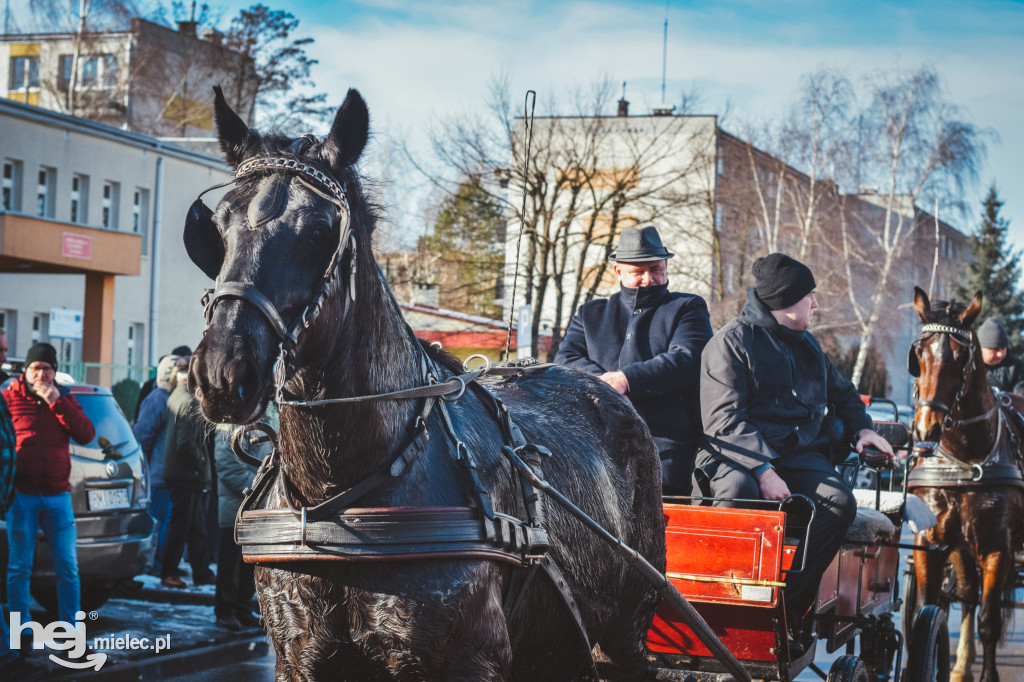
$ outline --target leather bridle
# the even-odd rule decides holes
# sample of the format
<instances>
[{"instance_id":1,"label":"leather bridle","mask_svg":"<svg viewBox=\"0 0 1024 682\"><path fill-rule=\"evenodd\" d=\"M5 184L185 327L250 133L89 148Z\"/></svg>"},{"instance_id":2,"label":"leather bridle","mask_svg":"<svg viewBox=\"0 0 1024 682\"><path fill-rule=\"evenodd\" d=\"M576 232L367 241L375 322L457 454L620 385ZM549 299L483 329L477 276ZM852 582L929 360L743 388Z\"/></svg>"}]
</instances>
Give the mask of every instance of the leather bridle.
<instances>
[{"instance_id":1,"label":"leather bridle","mask_svg":"<svg viewBox=\"0 0 1024 682\"><path fill-rule=\"evenodd\" d=\"M349 252L349 301L355 301L355 284L357 240L351 229L350 210L344 185L327 172L299 158L315 140L310 136L303 136L294 141L285 153L273 153L247 159L238 165L233 180L206 189L200 196L214 189L248 180L258 174L272 173L293 175L309 190L333 203L338 209L337 227L339 238L335 249L322 277L320 287L295 319L287 321L272 301L253 284L239 281L216 281L213 289L207 289L202 301L208 326L210 325L216 304L225 299L236 299L246 302L260 312L278 338L278 356L273 369L278 401L280 401L282 388L294 370L293 361L301 332L311 326L320 314L329 295L343 257Z\"/></svg>"},{"instance_id":2,"label":"leather bridle","mask_svg":"<svg viewBox=\"0 0 1024 682\"><path fill-rule=\"evenodd\" d=\"M919 366L917 373L911 372L917 379L914 386L916 403L921 406L943 411L945 415L942 423L943 429L957 429L989 419L998 408L998 404L983 414L965 419L952 419L952 411L958 407L966 385L968 372L973 369L975 364L974 343L972 331L953 326L931 323L923 325L921 336L911 346L911 354L921 347L924 337L933 334L944 334L950 336L954 342L968 350L968 357L960 383L953 400L949 406L939 401L917 397L919 390Z\"/></svg>"}]
</instances>

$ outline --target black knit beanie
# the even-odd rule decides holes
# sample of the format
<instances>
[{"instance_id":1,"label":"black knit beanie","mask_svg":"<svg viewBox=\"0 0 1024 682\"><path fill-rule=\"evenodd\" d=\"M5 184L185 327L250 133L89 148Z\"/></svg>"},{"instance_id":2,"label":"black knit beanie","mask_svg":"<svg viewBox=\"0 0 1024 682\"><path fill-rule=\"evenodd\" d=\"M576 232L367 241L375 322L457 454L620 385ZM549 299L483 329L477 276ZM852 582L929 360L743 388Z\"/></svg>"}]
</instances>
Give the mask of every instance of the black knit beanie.
<instances>
[{"instance_id":1,"label":"black knit beanie","mask_svg":"<svg viewBox=\"0 0 1024 682\"><path fill-rule=\"evenodd\" d=\"M782 253L773 253L768 256L759 258L754 262L752 270L756 280L755 291L759 299L771 310L782 310L798 302L817 287L811 270L800 262Z\"/></svg>"},{"instance_id":2,"label":"black knit beanie","mask_svg":"<svg viewBox=\"0 0 1024 682\"><path fill-rule=\"evenodd\" d=\"M977 333L981 348L997 349L1006 348L1009 346L1009 338L1006 329L1000 320L996 318L990 318L978 328Z\"/></svg>"},{"instance_id":3,"label":"black knit beanie","mask_svg":"<svg viewBox=\"0 0 1024 682\"><path fill-rule=\"evenodd\" d=\"M25 367L29 366L35 361L44 362L52 366L55 371L58 367L57 358L57 352L53 345L46 343L37 343L28 350L25 360Z\"/></svg>"}]
</instances>

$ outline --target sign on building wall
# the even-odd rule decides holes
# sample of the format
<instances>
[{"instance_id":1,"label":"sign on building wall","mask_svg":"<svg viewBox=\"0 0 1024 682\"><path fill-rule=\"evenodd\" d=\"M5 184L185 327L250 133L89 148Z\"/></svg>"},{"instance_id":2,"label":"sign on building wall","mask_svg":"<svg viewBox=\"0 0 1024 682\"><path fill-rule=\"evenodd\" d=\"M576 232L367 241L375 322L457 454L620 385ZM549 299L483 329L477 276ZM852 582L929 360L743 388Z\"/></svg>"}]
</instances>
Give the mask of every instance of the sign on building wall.
<instances>
[{"instance_id":1,"label":"sign on building wall","mask_svg":"<svg viewBox=\"0 0 1024 682\"><path fill-rule=\"evenodd\" d=\"M61 247L61 255L64 257L91 260L91 237L65 232L62 234Z\"/></svg>"},{"instance_id":2,"label":"sign on building wall","mask_svg":"<svg viewBox=\"0 0 1024 682\"><path fill-rule=\"evenodd\" d=\"M53 338L74 339L78 340L82 339L83 333L83 312L80 310L74 310L53 308L50 310L49 327L49 336Z\"/></svg>"}]
</instances>

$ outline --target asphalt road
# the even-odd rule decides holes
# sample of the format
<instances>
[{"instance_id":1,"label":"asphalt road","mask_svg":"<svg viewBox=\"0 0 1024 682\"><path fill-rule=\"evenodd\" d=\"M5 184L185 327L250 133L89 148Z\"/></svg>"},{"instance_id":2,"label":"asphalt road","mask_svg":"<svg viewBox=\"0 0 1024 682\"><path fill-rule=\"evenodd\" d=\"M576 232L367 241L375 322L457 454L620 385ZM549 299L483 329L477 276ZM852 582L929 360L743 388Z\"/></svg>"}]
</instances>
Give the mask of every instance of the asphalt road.
<instances>
[{"instance_id":1,"label":"asphalt road","mask_svg":"<svg viewBox=\"0 0 1024 682\"><path fill-rule=\"evenodd\" d=\"M273 680L274 655L265 634L259 628L231 633L215 626L212 586L175 590L160 587L156 579L143 575L137 592L111 601L85 621L86 639L92 650L87 655L105 656L99 669L76 670L63 667L42 651L33 652L14 676L0 673L0 678L31 681L51 679L120 681L153 680L177 682L269 682ZM999 674L1004 682L1024 679L1024 614L1018 613L1018 629L1010 622L1005 640L998 653ZM960 609L954 604L950 614L950 649L954 656L959 636ZM832 661L846 652L842 650L828 655L820 645L815 664L827 673ZM821 680L808 668L797 679L802 681ZM973 665L975 680L980 674L980 660ZM158 640L167 644L158 654L155 649ZM45 623L45 614L38 611L37 616Z\"/></svg>"}]
</instances>

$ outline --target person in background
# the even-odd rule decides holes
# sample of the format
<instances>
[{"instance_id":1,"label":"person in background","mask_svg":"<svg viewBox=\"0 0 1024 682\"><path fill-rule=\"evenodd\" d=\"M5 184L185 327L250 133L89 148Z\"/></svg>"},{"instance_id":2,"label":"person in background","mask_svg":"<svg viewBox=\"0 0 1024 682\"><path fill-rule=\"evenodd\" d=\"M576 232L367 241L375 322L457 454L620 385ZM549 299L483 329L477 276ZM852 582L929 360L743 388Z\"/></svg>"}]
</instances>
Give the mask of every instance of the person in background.
<instances>
[{"instance_id":1,"label":"person in background","mask_svg":"<svg viewBox=\"0 0 1024 682\"><path fill-rule=\"evenodd\" d=\"M55 383L57 352L51 344L39 343L28 350L25 371L1 392L9 408L16 433L17 449L14 499L6 516L9 552L7 583L10 612L19 612L22 623L31 620L29 589L38 531L42 529L55 569L59 620L75 623L75 615L80 609L80 585L77 562L77 535L70 491L71 460L69 446L70 438L85 446L95 438L95 429L78 402L68 389Z\"/></svg>"},{"instance_id":2,"label":"person in background","mask_svg":"<svg viewBox=\"0 0 1024 682\"><path fill-rule=\"evenodd\" d=\"M178 567L187 543L189 564L192 568L192 580L194 586L215 584L216 576L209 568L206 523L208 492L213 483L211 462L206 439L206 423L202 416L198 403L189 391L187 385L188 361L181 357L177 364L177 383L167 402L167 422L165 430L164 478L171 499L171 510L161 571L161 584L167 587L182 588L187 585L179 574Z\"/></svg>"},{"instance_id":3,"label":"person in background","mask_svg":"<svg viewBox=\"0 0 1024 682\"><path fill-rule=\"evenodd\" d=\"M16 434L9 410L1 392L0 395L0 519L5 518L7 510L13 499L16 453ZM18 652L11 649L6 609L0 603L0 672L12 673L21 659ZM0 329L0 364L5 358L6 344L2 329ZM0 377L1 383L4 377Z\"/></svg>"},{"instance_id":4,"label":"person in background","mask_svg":"<svg viewBox=\"0 0 1024 682\"><path fill-rule=\"evenodd\" d=\"M1009 352L1009 339L1004 324L997 318L989 318L978 328L977 332L983 360L986 366L988 380L991 388L1004 392L1024 395L1024 360L1015 356Z\"/></svg>"},{"instance_id":5,"label":"person in background","mask_svg":"<svg viewBox=\"0 0 1024 682\"><path fill-rule=\"evenodd\" d=\"M237 513L243 501L243 491L250 486L258 468L240 460L231 449L232 425L220 424L215 433L214 449L219 505L218 513L219 529L219 549L215 604L216 624L220 627L237 632L245 627L258 627L260 623L259 617L253 613L251 605L255 590L253 565L244 562L241 548L234 541L234 525ZM253 456L261 459L270 453L272 445L264 444L254 447L246 447L246 451ZM276 412L271 404L264 419L276 429Z\"/></svg>"},{"instance_id":6,"label":"person in background","mask_svg":"<svg viewBox=\"0 0 1024 682\"><path fill-rule=\"evenodd\" d=\"M167 403L176 380L179 355L170 355L162 357L156 369L155 387L142 402L133 429L135 435L149 464L151 498L149 512L157 524L155 550L149 569L150 574L160 575L170 513L170 495L164 479L164 458L166 441Z\"/></svg>"},{"instance_id":7,"label":"person in background","mask_svg":"<svg viewBox=\"0 0 1024 682\"><path fill-rule=\"evenodd\" d=\"M142 386L137 399L135 410L134 419L137 422L141 410L141 406L145 399L154 389L156 385L156 376L149 378ZM191 356L191 349L187 346L183 345L175 348L170 355L174 356L187 358ZM163 356L162 359L169 356Z\"/></svg>"},{"instance_id":8,"label":"person in background","mask_svg":"<svg viewBox=\"0 0 1024 682\"><path fill-rule=\"evenodd\" d=\"M689 495L696 449L702 436L698 384L701 351L713 334L706 302L698 295L668 291L667 259L675 256L663 246L660 235L654 225L641 228L627 227L622 230L616 253L610 256L621 289L607 299L592 300L582 305L572 319L556 355L555 362L594 375L628 398L650 429L662 462L662 488L665 495Z\"/></svg>"},{"instance_id":9,"label":"person in background","mask_svg":"<svg viewBox=\"0 0 1024 682\"><path fill-rule=\"evenodd\" d=\"M815 278L808 267L784 254L776 253L755 260L752 270L757 285L748 289L748 301L741 314L718 331L705 348L701 360L700 387L702 418L707 444L696 459L695 486L706 496L717 498L716 506L735 506L731 499L786 500L792 493L807 496L814 505L815 514L805 546L807 566L801 573L787 576L785 594L791 654L798 655L804 652L803 626L815 600L822 576L837 552L856 513L856 502L849 486L837 472L830 459L830 448L841 438L861 452L867 446L893 456L891 446L874 431L856 387L837 372L808 328L817 303ZM825 411L831 404L847 430L833 428Z\"/></svg>"},{"instance_id":10,"label":"person in background","mask_svg":"<svg viewBox=\"0 0 1024 682\"><path fill-rule=\"evenodd\" d=\"M2 365L7 359L7 354L9 350L9 346L5 328L0 328L0 387L10 378L10 375L2 369Z\"/></svg>"}]
</instances>

